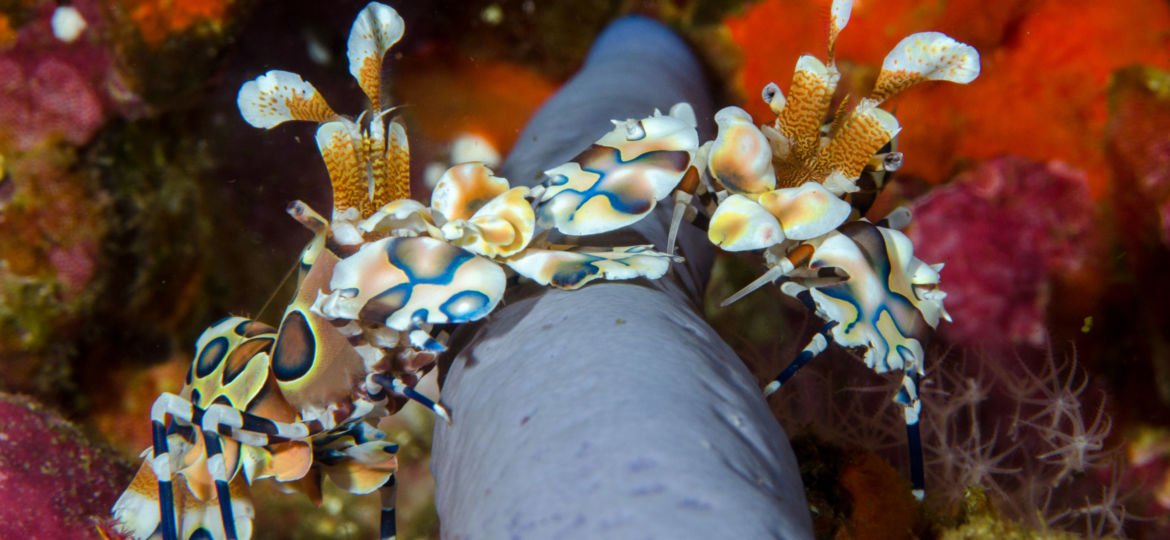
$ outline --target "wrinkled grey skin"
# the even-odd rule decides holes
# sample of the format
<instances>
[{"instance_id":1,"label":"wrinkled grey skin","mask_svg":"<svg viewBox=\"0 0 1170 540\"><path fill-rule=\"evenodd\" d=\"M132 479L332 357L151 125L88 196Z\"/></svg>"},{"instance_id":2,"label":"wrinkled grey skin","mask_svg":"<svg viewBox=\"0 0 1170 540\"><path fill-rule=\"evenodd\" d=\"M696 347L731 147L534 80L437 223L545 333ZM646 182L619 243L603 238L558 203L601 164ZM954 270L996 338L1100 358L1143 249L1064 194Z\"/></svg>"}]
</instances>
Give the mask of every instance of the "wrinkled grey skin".
<instances>
[{"instance_id":1,"label":"wrinkled grey skin","mask_svg":"<svg viewBox=\"0 0 1170 540\"><path fill-rule=\"evenodd\" d=\"M696 306L711 263L711 249L702 232L688 225L679 238L688 262L675 265L670 276L656 282L599 282L574 292L529 287L509 296L484 325L455 337L452 349L462 351L449 365L442 390L443 401L453 412L453 425L436 425L432 459L443 538L473 539L494 538L812 538L812 526L796 462L784 432L769 412L756 382L739 359L700 316ZM533 184L541 171L567 161L612 127L608 119L643 118L656 106L664 111L680 100L694 104L703 141L710 139L711 106L702 74L687 48L668 30L645 18L629 17L612 24L597 41L582 71L545 105L530 122L499 174L518 184ZM643 239L625 232L604 240L614 245L653 242L664 248L669 203L636 227Z\"/></svg>"}]
</instances>

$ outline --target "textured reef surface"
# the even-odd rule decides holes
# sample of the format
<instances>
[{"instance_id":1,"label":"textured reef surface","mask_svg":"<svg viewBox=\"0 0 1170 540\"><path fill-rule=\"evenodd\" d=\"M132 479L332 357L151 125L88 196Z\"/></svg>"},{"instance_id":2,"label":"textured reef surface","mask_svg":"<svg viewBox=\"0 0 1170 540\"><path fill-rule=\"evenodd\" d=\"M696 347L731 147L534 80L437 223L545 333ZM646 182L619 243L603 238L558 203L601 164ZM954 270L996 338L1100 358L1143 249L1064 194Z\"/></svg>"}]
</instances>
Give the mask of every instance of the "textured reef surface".
<instances>
[{"instance_id":1,"label":"textured reef surface","mask_svg":"<svg viewBox=\"0 0 1170 540\"><path fill-rule=\"evenodd\" d=\"M26 398L0 392L0 483L0 537L9 538L101 538L99 529L109 527L108 509L129 479L129 471L121 458L104 443L84 434L57 414Z\"/></svg>"},{"instance_id":2,"label":"textured reef surface","mask_svg":"<svg viewBox=\"0 0 1170 540\"><path fill-rule=\"evenodd\" d=\"M1162 1L1023 0L859 1L835 51L841 78L834 103L872 87L887 50L910 32L939 30L980 50L983 72L969 85L923 85L888 103L903 127L895 144L907 158L868 214L873 219L905 205L915 213L908 233L920 258L947 263L941 274L953 323L942 323L929 348L922 388L927 497L921 505L910 496L901 412L888 403L899 382L866 369L855 352L832 346L768 402L796 448L818 538L945 537L1166 537L1170 529L1170 280L1170 4ZM241 121L234 102L240 84L271 68L300 72L341 110L360 110L342 51L352 17L366 2L227 0L74 0L64 14L55 0L0 1L0 532L3 538L100 538L113 533L106 518L141 449L150 445L150 405L161 392L178 392L201 328L229 312L275 323L289 291L279 286L311 234L289 220L284 208L295 198L328 209L330 195L310 128L285 125L266 135ZM391 88L410 132L414 191L426 194L426 164L449 159L455 139L471 134L505 155L535 109L578 68L597 33L619 15L640 12L678 31L707 66L717 105L740 105L759 122L772 113L757 94L768 81L787 89L799 54L823 52L831 12L829 0L722 0L543 2L390 2L409 24L388 62ZM720 254L707 290L706 316L764 385L781 371L823 322L770 286L724 309L718 303L754 279L758 256ZM326 487L322 504L258 487L256 538L373 538L378 502ZM399 534L404 538L438 538L440 530L429 485L430 417L407 407L386 430L400 446Z\"/></svg>"}]
</instances>

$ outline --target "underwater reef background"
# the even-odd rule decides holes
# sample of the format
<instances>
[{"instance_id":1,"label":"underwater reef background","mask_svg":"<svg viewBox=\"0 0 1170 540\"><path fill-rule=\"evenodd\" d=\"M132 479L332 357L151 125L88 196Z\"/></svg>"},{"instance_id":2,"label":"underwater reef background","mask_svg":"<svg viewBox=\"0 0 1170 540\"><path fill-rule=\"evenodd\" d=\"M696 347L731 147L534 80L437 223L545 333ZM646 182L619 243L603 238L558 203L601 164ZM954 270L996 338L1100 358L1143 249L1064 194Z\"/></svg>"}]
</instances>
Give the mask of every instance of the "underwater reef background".
<instances>
[{"instance_id":1,"label":"underwater reef background","mask_svg":"<svg viewBox=\"0 0 1170 540\"><path fill-rule=\"evenodd\" d=\"M885 54L900 37L915 31L939 30L980 49L983 74L969 86L922 85L891 103L903 127L897 143L907 159L869 215L876 218L903 204L915 211L911 235L921 259L948 264L941 274L953 323L943 323L932 345L923 395L928 497L920 507L901 486L906 468L900 411L888 403L898 379L875 376L851 352L833 347L769 401L797 450L820 538L946 537L989 538L1028 534L1164 538L1170 526L1170 209L1170 0L1086 1L867 0L855 2L850 29L836 45L844 92L870 87ZM292 199L328 208L329 186L308 127L282 126L283 138L247 127L234 101L240 84L271 68L300 72L343 110L360 109L341 52L352 15L366 2L226 0L75 0L69 3L85 26L52 25L58 1L0 0L0 519L0 537L46 538L110 536L108 509L130 476L135 455L150 444L149 406L159 392L178 390L200 330L228 313L275 321L288 292L279 288L310 234L284 213ZM770 80L786 88L798 55L824 52L829 0L595 0L576 2L391 2L410 24L386 67L408 123L416 191L425 191L425 165L445 157L452 139L476 133L505 154L532 112L577 68L595 35L613 18L631 12L655 17L678 31L706 63L719 105L741 104L762 122L769 113L758 92ZM794 357L821 323L771 286L723 310L718 303L755 277L756 259L735 254L719 257L708 292L707 316L762 380L769 380ZM378 502L327 491L321 508L262 483L256 492L258 538L368 538L374 536ZM428 478L430 418L407 406L390 436L401 444L400 536L438 538Z\"/></svg>"}]
</instances>

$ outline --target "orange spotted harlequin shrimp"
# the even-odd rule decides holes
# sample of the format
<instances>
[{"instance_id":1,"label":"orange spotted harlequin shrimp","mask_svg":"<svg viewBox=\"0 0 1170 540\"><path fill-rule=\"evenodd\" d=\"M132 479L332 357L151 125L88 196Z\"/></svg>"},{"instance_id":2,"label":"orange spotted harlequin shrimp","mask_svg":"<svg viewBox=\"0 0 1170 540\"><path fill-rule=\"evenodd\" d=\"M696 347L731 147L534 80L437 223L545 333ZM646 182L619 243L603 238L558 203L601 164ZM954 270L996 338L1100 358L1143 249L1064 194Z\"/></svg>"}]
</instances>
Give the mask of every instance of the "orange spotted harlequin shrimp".
<instances>
[{"instance_id":1,"label":"orange spotted harlequin shrimp","mask_svg":"<svg viewBox=\"0 0 1170 540\"><path fill-rule=\"evenodd\" d=\"M369 100L369 110L354 118L337 114L314 87L295 73L273 70L246 83L239 90L237 103L245 122L266 130L289 120L319 123L315 138L333 187L333 211L328 220L300 200L289 205L289 214L315 234L302 255L298 290L277 328L234 316L214 324L199 338L188 378L180 393L160 395L152 410L153 443L135 480L112 509L122 532L136 538L251 538L253 509L248 492L252 481L270 477L318 497L323 475L351 493L382 492L381 538L394 538L395 447L378 427L378 420L395 411L403 397L423 404L450 423L448 409L412 389L446 347L438 327L474 322L488 316L502 300L510 275L563 289L576 289L595 279L659 278L678 257L643 246L605 247L553 244L544 240L552 228L576 236L612 231L638 221L679 184L699 150L694 115L687 103L640 120L615 121L615 129L571 162L548 171L550 182L536 188L513 187L481 163L456 164L441 175L427 206L410 198L409 149L404 125L383 102L381 73L384 55L404 34L404 21L391 7L372 1L357 16L347 42L350 71Z\"/></svg>"},{"instance_id":2,"label":"orange spotted harlequin shrimp","mask_svg":"<svg viewBox=\"0 0 1170 540\"><path fill-rule=\"evenodd\" d=\"M846 347L865 348L864 361L874 372L901 371L905 374L895 401L904 407L911 458L911 478L915 495L922 498L924 485L918 420L921 408L917 384L924 371L923 344L940 319L950 319L942 305L945 294L938 287L940 265L929 265L914 257L912 244L900 230L911 218L904 208L875 224L861 218L882 186L885 173L901 166L902 154L884 151L901 128L893 115L878 107L882 102L919 82L938 79L967 84L979 75L979 56L975 49L938 32L916 33L900 41L885 59L873 92L849 110L843 105L830 117L830 106L840 76L834 61L834 42L851 15L851 0L835 0L831 9L828 66L810 54L799 58L788 98L773 82L764 88L763 97L777 117L775 122L758 127L744 110L733 106L717 112L718 138L700 148L698 160L708 187L719 199L708 229L710 241L728 251L763 251L768 270L761 277L725 301L726 306L769 282L780 281L782 292L799 299L828 322L797 357L764 391L769 396L832 341Z\"/></svg>"},{"instance_id":3,"label":"orange spotted harlequin shrimp","mask_svg":"<svg viewBox=\"0 0 1170 540\"><path fill-rule=\"evenodd\" d=\"M347 338L321 317L308 311L309 303L329 275L337 259L310 246L301 260L308 268L278 330L257 321L232 316L214 324L200 336L184 388L177 394L164 393L155 401L151 413L153 445L132 484L113 507L122 532L136 538L251 538L253 511L248 485L266 477L295 486L319 501L322 475L352 493L382 492L383 509L382 524L383 537L393 537L396 458L397 448L377 426L377 420L386 414L387 395L362 388L369 371L364 360Z\"/></svg>"}]
</instances>

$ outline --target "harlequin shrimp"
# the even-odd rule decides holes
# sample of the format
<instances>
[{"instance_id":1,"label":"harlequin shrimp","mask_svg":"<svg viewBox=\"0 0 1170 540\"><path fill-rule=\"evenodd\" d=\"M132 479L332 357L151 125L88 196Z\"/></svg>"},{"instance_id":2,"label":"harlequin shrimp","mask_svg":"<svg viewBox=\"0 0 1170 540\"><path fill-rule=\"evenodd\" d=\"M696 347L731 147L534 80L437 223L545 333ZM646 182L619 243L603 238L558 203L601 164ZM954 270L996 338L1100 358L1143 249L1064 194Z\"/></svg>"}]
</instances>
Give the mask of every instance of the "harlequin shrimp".
<instances>
[{"instance_id":1,"label":"harlequin shrimp","mask_svg":"<svg viewBox=\"0 0 1170 540\"><path fill-rule=\"evenodd\" d=\"M246 491L253 480L270 477L297 485L318 498L322 474L353 493L383 492L382 538L394 537L395 449L375 424L405 397L423 404L450 423L446 408L411 388L445 348L435 325L456 325L483 319L500 303L511 273L557 288L576 289L595 279L658 278L678 258L644 246L594 247L546 242L551 227L573 235L609 232L647 216L658 198L674 189L699 148L693 112L684 104L645 119L620 122L589 151L549 173L550 182L536 188L513 187L481 163L456 164L439 177L428 207L410 198L409 149L404 125L383 102L381 73L384 55L403 36L404 22L394 9L373 1L357 15L347 42L350 71L369 100L369 109L355 119L337 114L314 87L295 73L273 70L242 85L236 102L246 123L267 129L288 121L318 122L315 139L333 187L333 212L328 220L300 200L290 204L289 214L315 234L303 253L298 291L276 330L255 321L232 317L215 324L200 337L187 383L179 394L163 394L152 409L153 444L135 481L113 509L125 532L138 538L250 538L253 510Z\"/></svg>"},{"instance_id":2,"label":"harlequin shrimp","mask_svg":"<svg viewBox=\"0 0 1170 540\"><path fill-rule=\"evenodd\" d=\"M361 356L345 337L322 318L307 311L311 301L327 279L336 260L311 243L301 261L309 266L299 285L297 297L286 310L279 331L263 323L233 316L213 324L200 336L184 387L178 394L163 393L151 407L152 447L144 451L145 462L113 510L120 531L134 538L250 538L254 511L248 488L254 481L268 477L305 492L319 504L323 475L355 495L380 490L382 494L382 538L394 537L396 447L375 424L386 412L387 396L367 393L360 387L368 371Z\"/></svg>"},{"instance_id":3,"label":"harlequin shrimp","mask_svg":"<svg viewBox=\"0 0 1170 540\"><path fill-rule=\"evenodd\" d=\"M768 269L761 277L722 303L726 306L769 282L780 281L783 293L796 297L827 322L794 361L764 389L767 396L774 392L802 366L826 349L830 339L845 347L863 348L865 364L876 372L903 371L903 382L894 400L903 406L911 457L911 478L915 495L922 498L924 485L918 422L921 407L917 384L924 371L923 343L941 318L950 320L942 304L945 293L938 288L940 265L929 265L914 257L911 241L899 231L911 218L904 208L875 224L861 218L883 183L884 174L901 166L902 154L883 150L901 130L896 119L877 105L915 84L929 79L968 83L980 73L978 51L937 32L916 33L900 41L885 59L872 93L848 110L844 102L823 128L840 75L834 61L835 40L850 18L852 3L848 0L834 0L831 10L827 66L812 55L802 56L797 63L788 97L772 82L762 92L777 120L758 128L746 111L734 106L717 112L718 137L699 150L705 179L720 199L707 231L711 242L728 251L762 250Z\"/></svg>"},{"instance_id":4,"label":"harlequin shrimp","mask_svg":"<svg viewBox=\"0 0 1170 540\"><path fill-rule=\"evenodd\" d=\"M326 290L313 302L312 311L336 323L351 340L386 350L404 343L390 365L376 368L411 377L430 367L444 345L430 333L434 326L472 322L488 315L502 299L509 270L539 283L567 289L577 288L592 280L661 276L674 258L642 246L596 248L546 243L545 220L538 224L533 199L550 191L511 185L480 162L456 164L440 176L427 206L410 198L409 150L404 126L399 119L385 120L396 108L382 106L379 77L382 55L403 35L402 19L390 8L373 2L358 19L349 40L350 71L370 100L370 109L355 120L336 114L314 87L292 72L272 71L242 86L237 100L244 119L256 127L269 128L290 120L319 122L316 139L334 188L334 213L328 221L303 203L294 203L290 210L297 219L321 236L326 250L340 257ZM657 162L642 166L639 155L661 150L676 150L689 162L699 146L692 113L683 105L679 117L659 115L627 123L669 126L633 137L626 128L598 142L622 147L628 162L616 165L612 174L629 178L623 185L639 186L651 180L659 181ZM630 221L609 221L592 232L617 229ZM594 213L592 205L576 214L586 217Z\"/></svg>"},{"instance_id":5,"label":"harlequin shrimp","mask_svg":"<svg viewBox=\"0 0 1170 540\"><path fill-rule=\"evenodd\" d=\"M141 539L159 534L166 540L207 536L229 538L250 538L252 510L246 487L255 479L270 477L282 482L297 482L318 500L321 473L353 493L383 492L382 537L394 537L395 447L372 422L387 413L391 392L420 402L449 419L443 407L418 394L389 367L387 357L410 360L420 352L412 345L403 346L377 331L371 343L360 330L330 322L310 308L330 283L343 250L328 222L299 201L290 207L290 213L317 234L301 256L302 275L296 297L286 310L278 331L254 321L232 318L216 324L201 336L188 379L180 395L162 394L152 409L153 444L148 463L113 509L123 531ZM372 201L392 199L401 183L384 180L406 176L405 134L400 125L390 124L389 142L379 120L363 126L334 114L320 96L303 94L306 85L295 73L275 72L243 85L240 104L245 121L267 127L280 123L282 114L291 118L330 119L318 136L355 136L368 170L353 162L340 164L324 153L331 176L348 175L335 183L334 218L342 223L367 210ZM392 9L374 2L358 13L349 38L350 68L375 109L379 110L381 62L386 51L402 34L402 21ZM262 101L265 85L284 89L291 97ZM172 472L182 477L177 486Z\"/></svg>"}]
</instances>

